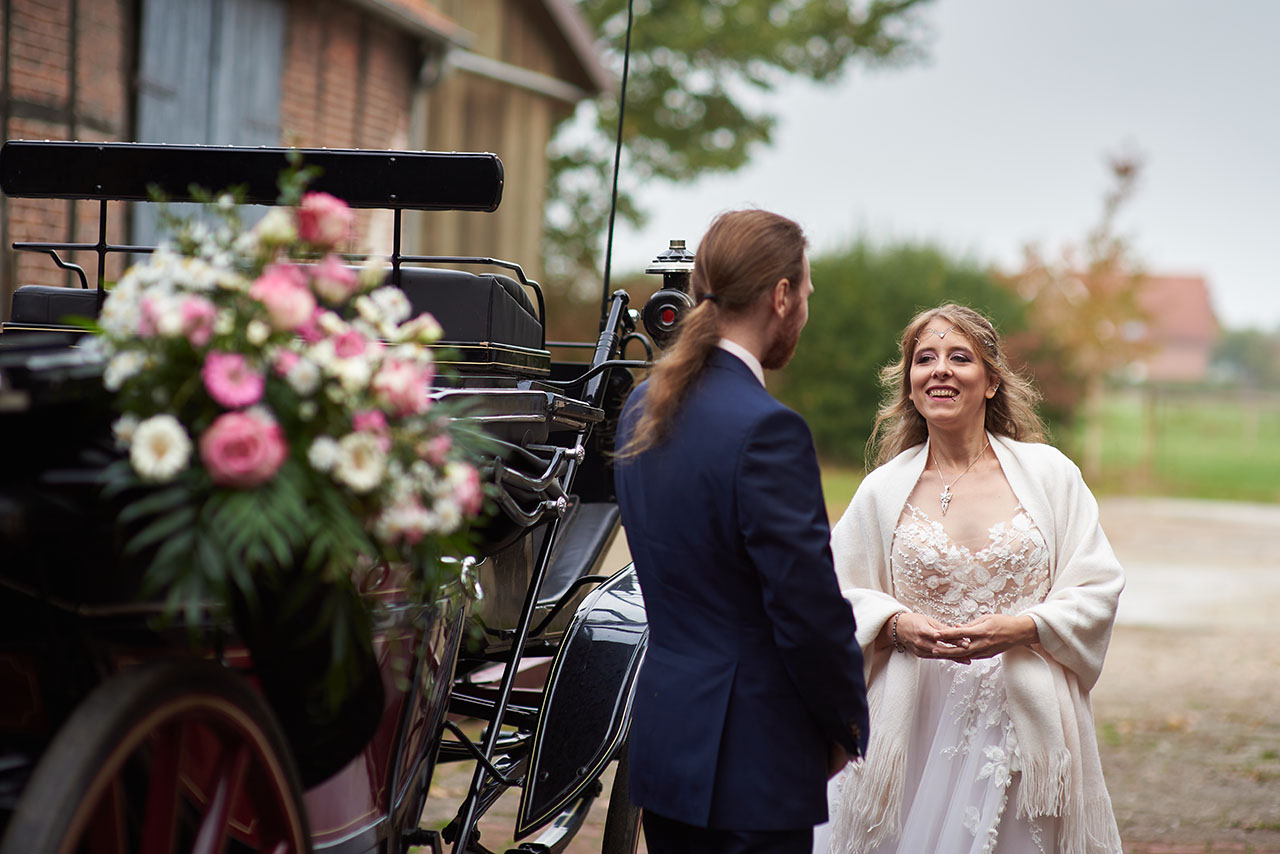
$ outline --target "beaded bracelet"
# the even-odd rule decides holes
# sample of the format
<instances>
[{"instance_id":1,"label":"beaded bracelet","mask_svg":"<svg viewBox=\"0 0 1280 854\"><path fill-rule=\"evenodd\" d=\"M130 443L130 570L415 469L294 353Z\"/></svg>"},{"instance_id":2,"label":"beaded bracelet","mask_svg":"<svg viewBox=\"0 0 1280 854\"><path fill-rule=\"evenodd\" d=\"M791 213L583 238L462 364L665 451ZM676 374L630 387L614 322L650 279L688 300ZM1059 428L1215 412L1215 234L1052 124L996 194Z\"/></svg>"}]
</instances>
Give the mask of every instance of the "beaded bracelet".
<instances>
[{"instance_id":1,"label":"beaded bracelet","mask_svg":"<svg viewBox=\"0 0 1280 854\"><path fill-rule=\"evenodd\" d=\"M896 651L902 653L906 653L906 647L899 640L897 630L897 624L899 617L906 611L899 611L893 615L891 622L891 636L893 645Z\"/></svg>"}]
</instances>

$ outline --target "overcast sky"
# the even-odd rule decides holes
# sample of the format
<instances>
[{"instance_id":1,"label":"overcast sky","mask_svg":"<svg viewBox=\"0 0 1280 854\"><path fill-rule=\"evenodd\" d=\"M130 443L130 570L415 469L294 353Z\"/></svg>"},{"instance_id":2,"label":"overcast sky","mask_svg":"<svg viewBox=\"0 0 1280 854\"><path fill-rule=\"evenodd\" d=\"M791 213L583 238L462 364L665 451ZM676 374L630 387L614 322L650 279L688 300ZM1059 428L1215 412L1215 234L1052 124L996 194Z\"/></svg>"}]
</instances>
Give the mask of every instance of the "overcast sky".
<instances>
[{"instance_id":1,"label":"overcast sky","mask_svg":"<svg viewBox=\"0 0 1280 854\"><path fill-rule=\"evenodd\" d=\"M695 243L716 211L757 204L799 219L819 253L865 233L877 239L928 239L981 261L1013 268L1029 241L1051 251L1080 240L1098 216L1108 177L1106 155L1123 150L1138 151L1146 160L1141 185L1120 222L1150 273L1201 274L1208 279L1216 311L1224 325L1280 328L1280 3L1275 0L937 0L921 14L931 33L927 60L910 67L875 71L855 68L833 87L792 84L774 97L781 119L773 148L758 151L751 164L734 175L708 178L687 187L654 186L640 196L654 216L641 233L621 226L615 240L614 269L635 270L674 236Z\"/></svg>"}]
</instances>

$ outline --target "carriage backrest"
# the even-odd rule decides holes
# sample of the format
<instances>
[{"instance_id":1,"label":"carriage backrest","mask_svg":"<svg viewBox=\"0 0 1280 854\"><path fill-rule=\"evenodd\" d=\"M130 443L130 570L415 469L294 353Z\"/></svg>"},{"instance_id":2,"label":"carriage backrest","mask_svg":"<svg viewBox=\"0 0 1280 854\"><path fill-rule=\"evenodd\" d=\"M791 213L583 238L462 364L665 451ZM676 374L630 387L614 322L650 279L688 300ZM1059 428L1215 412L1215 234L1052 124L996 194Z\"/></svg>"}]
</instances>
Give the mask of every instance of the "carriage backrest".
<instances>
[{"instance_id":1,"label":"carriage backrest","mask_svg":"<svg viewBox=\"0 0 1280 854\"><path fill-rule=\"evenodd\" d=\"M537 283L527 279L518 265L486 258L416 256L400 252L401 215L404 210L492 212L501 202L505 174L499 157L489 153L351 150L14 140L0 148L0 190L12 197L88 200L101 202L98 242L18 244L14 247L49 253L59 265L80 273L81 289L26 285L16 289L7 330L57 326L79 316L96 316L104 295L107 254L146 251L149 247L109 244L106 239L107 203L150 201L157 191L169 202L197 201L197 189L212 193L234 186L246 204L274 205L279 200L278 177L290 164L291 153L299 154L303 165L320 169L308 188L337 196L355 208L387 209L393 212L393 245L388 281L403 287L416 311L430 311L442 323L448 343L467 345L459 366L476 365L480 370L538 376L549 374L550 357L546 351L542 295ZM92 288L84 270L63 262L58 252L89 251L97 255L97 289ZM420 266L444 261L471 264L492 264L512 270L516 277ZM537 310L525 289L537 296Z\"/></svg>"}]
</instances>

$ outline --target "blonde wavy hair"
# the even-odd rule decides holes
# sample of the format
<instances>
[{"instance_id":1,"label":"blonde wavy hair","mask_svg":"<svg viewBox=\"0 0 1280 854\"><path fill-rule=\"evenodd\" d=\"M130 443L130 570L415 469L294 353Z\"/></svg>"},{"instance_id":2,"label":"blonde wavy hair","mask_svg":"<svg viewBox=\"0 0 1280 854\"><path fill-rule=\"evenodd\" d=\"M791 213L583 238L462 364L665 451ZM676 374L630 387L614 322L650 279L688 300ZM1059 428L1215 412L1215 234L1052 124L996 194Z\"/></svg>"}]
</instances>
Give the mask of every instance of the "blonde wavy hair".
<instances>
[{"instance_id":1,"label":"blonde wavy hair","mask_svg":"<svg viewBox=\"0 0 1280 854\"><path fill-rule=\"evenodd\" d=\"M870 468L878 467L907 449L923 443L928 437L928 425L911 400L910 366L919 337L931 323L939 320L951 325L973 343L990 377L998 383L995 394L986 404L985 428L992 433L1021 441L1046 442L1046 428L1035 407L1041 396L1031 382L1010 367L999 335L990 319L969 307L949 303L918 313L906 326L901 337L899 359L881 369L880 378L885 394L865 450Z\"/></svg>"}]
</instances>

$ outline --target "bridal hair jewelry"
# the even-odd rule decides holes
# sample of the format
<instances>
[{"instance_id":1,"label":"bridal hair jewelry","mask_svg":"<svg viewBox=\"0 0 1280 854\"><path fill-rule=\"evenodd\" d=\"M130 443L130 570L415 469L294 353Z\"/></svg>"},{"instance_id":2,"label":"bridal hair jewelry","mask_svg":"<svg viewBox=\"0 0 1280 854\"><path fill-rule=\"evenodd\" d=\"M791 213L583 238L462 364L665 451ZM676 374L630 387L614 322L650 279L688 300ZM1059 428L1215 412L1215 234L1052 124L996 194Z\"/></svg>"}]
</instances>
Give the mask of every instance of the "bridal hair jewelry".
<instances>
[{"instance_id":1,"label":"bridal hair jewelry","mask_svg":"<svg viewBox=\"0 0 1280 854\"><path fill-rule=\"evenodd\" d=\"M930 456L933 461L943 487L940 497L941 515L945 517L953 495L951 488L964 476L969 472L990 445L989 438L982 449L961 474L954 478L951 484L947 484L930 447Z\"/></svg>"},{"instance_id":2,"label":"bridal hair jewelry","mask_svg":"<svg viewBox=\"0 0 1280 854\"><path fill-rule=\"evenodd\" d=\"M940 332L932 327L927 328L924 332L931 332L941 339L945 339L945 336L956 328L955 323L943 331ZM917 337L915 342L919 342L919 337Z\"/></svg>"}]
</instances>

